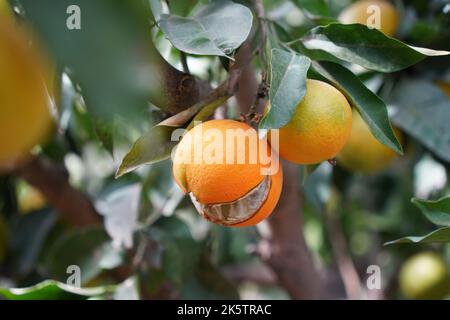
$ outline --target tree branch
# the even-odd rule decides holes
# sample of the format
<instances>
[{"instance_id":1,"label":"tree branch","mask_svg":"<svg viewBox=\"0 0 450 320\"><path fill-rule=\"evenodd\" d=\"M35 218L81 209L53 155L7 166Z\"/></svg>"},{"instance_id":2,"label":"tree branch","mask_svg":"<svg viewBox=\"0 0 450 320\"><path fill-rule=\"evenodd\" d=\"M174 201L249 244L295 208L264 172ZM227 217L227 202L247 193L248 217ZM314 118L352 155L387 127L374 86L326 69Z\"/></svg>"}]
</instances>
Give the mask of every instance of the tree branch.
<instances>
[{"instance_id":1,"label":"tree branch","mask_svg":"<svg viewBox=\"0 0 450 320\"><path fill-rule=\"evenodd\" d=\"M275 272L277 275L280 285L286 289L292 299L320 299L322 288L322 280L317 271L312 257L303 236L303 221L301 211L299 195L299 182L298 169L296 165L284 161L284 186L282 194L276 210L269 220L271 235L269 239L262 239L267 242L262 244L268 249L266 257L261 256Z\"/></svg>"},{"instance_id":2,"label":"tree branch","mask_svg":"<svg viewBox=\"0 0 450 320\"><path fill-rule=\"evenodd\" d=\"M63 165L56 164L43 157L34 157L13 172L18 177L22 179L40 191L49 203L55 208L58 213L72 225L78 227L85 227L102 224L102 217L95 209L91 201L85 194L71 186L68 179L68 174ZM130 274L130 267L125 265L110 271L111 276L119 282L127 278ZM128 255L132 254L129 251Z\"/></svg>"},{"instance_id":3,"label":"tree branch","mask_svg":"<svg viewBox=\"0 0 450 320\"><path fill-rule=\"evenodd\" d=\"M348 253L348 249L341 226L341 222L333 216L334 212L327 210L325 216L326 227L331 244L332 251L336 261L340 276L344 285L347 297L353 300L360 299L362 294L362 289L360 280L352 259Z\"/></svg>"},{"instance_id":4,"label":"tree branch","mask_svg":"<svg viewBox=\"0 0 450 320\"><path fill-rule=\"evenodd\" d=\"M255 96L257 95L258 85L253 64L249 64L242 68L242 74L239 83L239 90L235 95L238 106L241 113L246 114L254 103L255 101ZM236 62L247 61L253 57L253 54L250 42L245 42L239 50L235 57Z\"/></svg>"},{"instance_id":5,"label":"tree branch","mask_svg":"<svg viewBox=\"0 0 450 320\"><path fill-rule=\"evenodd\" d=\"M21 178L40 191L51 205L68 221L75 226L82 227L94 225L102 223L102 219L95 209L90 200L86 195L72 187L69 183L67 171L63 166L52 163L47 159L40 157L33 157L31 160L15 171L15 175Z\"/></svg>"},{"instance_id":6,"label":"tree branch","mask_svg":"<svg viewBox=\"0 0 450 320\"><path fill-rule=\"evenodd\" d=\"M254 4L256 15L258 19L259 23L259 28L260 28L259 32L260 38L259 47L260 45L259 53L263 72L263 76L265 75L266 63L266 44L268 31L265 18L265 12L264 5L262 0L255 0L255 4ZM263 77L263 82L265 79L265 77Z\"/></svg>"},{"instance_id":7,"label":"tree branch","mask_svg":"<svg viewBox=\"0 0 450 320\"><path fill-rule=\"evenodd\" d=\"M174 67L164 59L156 48L157 47L152 46L152 62L158 82L162 84L160 90L153 90L153 92L150 99L153 104L162 110L172 114L176 114L190 107L205 97L211 90L209 83L201 80L188 73L180 71Z\"/></svg>"},{"instance_id":8,"label":"tree branch","mask_svg":"<svg viewBox=\"0 0 450 320\"><path fill-rule=\"evenodd\" d=\"M232 96L234 95L237 90L239 81L241 74L241 69L232 69L228 78L224 82L211 92L203 99L189 108L167 119L160 123L160 125L178 126L182 126L188 122L191 118L197 115L197 117L201 117L204 115L200 112L213 112L217 107L221 105Z\"/></svg>"}]
</instances>

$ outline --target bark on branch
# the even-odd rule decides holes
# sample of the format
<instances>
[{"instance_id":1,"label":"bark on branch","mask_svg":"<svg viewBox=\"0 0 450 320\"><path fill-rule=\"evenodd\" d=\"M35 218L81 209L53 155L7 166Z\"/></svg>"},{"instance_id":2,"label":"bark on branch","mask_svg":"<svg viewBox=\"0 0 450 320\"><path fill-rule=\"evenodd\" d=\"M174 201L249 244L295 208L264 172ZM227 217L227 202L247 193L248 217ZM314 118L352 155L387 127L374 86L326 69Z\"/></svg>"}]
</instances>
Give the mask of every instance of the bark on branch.
<instances>
[{"instance_id":1,"label":"bark on branch","mask_svg":"<svg viewBox=\"0 0 450 320\"><path fill-rule=\"evenodd\" d=\"M74 188L69 184L67 172L63 166L51 162L47 159L40 157L33 157L31 160L15 171L15 175L21 178L40 191L51 205L70 223L75 226L82 227L100 224L102 223L102 219L95 209L90 200L85 194Z\"/></svg>"},{"instance_id":2,"label":"bark on branch","mask_svg":"<svg viewBox=\"0 0 450 320\"><path fill-rule=\"evenodd\" d=\"M286 289L292 299L319 299L321 295L322 280L314 264L313 259L303 236L303 221L300 204L298 166L286 162L283 163L284 171L284 186L282 194L276 210L269 220L271 235L267 243L268 253L266 262L274 270L277 275L280 285Z\"/></svg>"},{"instance_id":3,"label":"bark on branch","mask_svg":"<svg viewBox=\"0 0 450 320\"><path fill-rule=\"evenodd\" d=\"M151 99L152 103L162 110L172 114L176 114L190 107L205 97L211 90L210 86L207 82L203 81L188 73L178 70L165 60L154 46L152 46L152 64L161 87L154 90Z\"/></svg>"}]
</instances>

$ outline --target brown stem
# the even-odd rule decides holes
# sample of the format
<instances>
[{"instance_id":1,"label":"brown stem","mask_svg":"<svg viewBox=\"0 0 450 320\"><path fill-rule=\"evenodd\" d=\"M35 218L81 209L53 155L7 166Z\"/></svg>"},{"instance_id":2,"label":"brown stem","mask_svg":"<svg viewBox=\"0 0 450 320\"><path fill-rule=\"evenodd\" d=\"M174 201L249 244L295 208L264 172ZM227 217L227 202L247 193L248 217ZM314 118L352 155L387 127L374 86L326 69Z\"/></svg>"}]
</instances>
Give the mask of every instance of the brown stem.
<instances>
[{"instance_id":1,"label":"brown stem","mask_svg":"<svg viewBox=\"0 0 450 320\"><path fill-rule=\"evenodd\" d=\"M266 21L264 5L262 0L255 0L254 4L256 15L258 19L259 23L259 53L261 68L261 82L256 91L255 97L252 105L249 111L252 118L258 110L264 106L265 102L268 85L268 75L267 66L266 47L268 32L267 21Z\"/></svg>"},{"instance_id":2,"label":"brown stem","mask_svg":"<svg viewBox=\"0 0 450 320\"><path fill-rule=\"evenodd\" d=\"M15 174L26 181L41 192L52 206L68 221L75 226L82 227L101 224L102 219L95 209L90 200L86 195L72 187L69 183L67 172L63 166L52 163L47 158L38 157L34 157L23 166L16 170Z\"/></svg>"},{"instance_id":3,"label":"brown stem","mask_svg":"<svg viewBox=\"0 0 450 320\"><path fill-rule=\"evenodd\" d=\"M321 294L322 286L322 280L314 264L313 258L306 244L303 234L303 224L302 211L300 206L298 166L284 162L284 186L282 194L276 210L269 220L271 235L266 244L268 250L268 254L266 258L268 264L276 273L280 284L289 294L292 299L319 299Z\"/></svg>"},{"instance_id":4,"label":"brown stem","mask_svg":"<svg viewBox=\"0 0 450 320\"><path fill-rule=\"evenodd\" d=\"M228 78L220 85L201 100L189 108L161 122L160 125L178 126L182 126L193 117L203 118L203 113L214 112L217 108L228 100L237 90L239 81L241 74L241 69L232 69Z\"/></svg>"},{"instance_id":5,"label":"brown stem","mask_svg":"<svg viewBox=\"0 0 450 320\"><path fill-rule=\"evenodd\" d=\"M259 53L262 67L263 71L263 82L265 79L266 55L266 44L268 31L265 18L265 12L264 5L262 0L255 0L255 4L254 4L256 15L258 19L259 23L259 29L260 27L259 33L260 37L259 46L260 46Z\"/></svg>"},{"instance_id":6,"label":"brown stem","mask_svg":"<svg viewBox=\"0 0 450 320\"><path fill-rule=\"evenodd\" d=\"M235 95L239 110L241 113L246 114L254 103L255 97L257 93L258 85L253 64L248 64L242 68L242 74L239 83L239 90ZM239 50L235 57L236 62L247 61L252 58L253 54L250 42L246 42Z\"/></svg>"},{"instance_id":7,"label":"brown stem","mask_svg":"<svg viewBox=\"0 0 450 320\"><path fill-rule=\"evenodd\" d=\"M162 110L174 114L178 113L190 107L205 97L211 89L208 83L199 79L188 73L180 71L174 67L164 59L154 46L152 48L152 63L157 79L155 83L161 85L154 89L150 98L152 103Z\"/></svg>"}]
</instances>

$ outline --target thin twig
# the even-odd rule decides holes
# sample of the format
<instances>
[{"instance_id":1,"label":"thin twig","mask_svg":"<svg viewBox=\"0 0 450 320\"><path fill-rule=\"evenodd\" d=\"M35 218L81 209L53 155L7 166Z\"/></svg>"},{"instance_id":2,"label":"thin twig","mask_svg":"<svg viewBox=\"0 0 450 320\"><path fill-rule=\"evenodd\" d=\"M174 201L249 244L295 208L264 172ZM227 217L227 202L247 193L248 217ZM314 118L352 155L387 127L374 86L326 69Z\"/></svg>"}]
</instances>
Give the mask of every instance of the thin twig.
<instances>
[{"instance_id":1,"label":"thin twig","mask_svg":"<svg viewBox=\"0 0 450 320\"><path fill-rule=\"evenodd\" d=\"M255 98L254 102L251 106L249 112L250 118L252 121L260 104L263 104L268 92L268 78L267 65L266 48L268 33L268 29L264 6L262 0L255 0L254 6L255 10L259 23L259 34L260 38L259 45L259 51L258 49L261 65L261 83L258 88L257 94Z\"/></svg>"},{"instance_id":2,"label":"thin twig","mask_svg":"<svg viewBox=\"0 0 450 320\"><path fill-rule=\"evenodd\" d=\"M15 171L15 175L23 179L40 191L51 205L65 218L73 225L80 227L95 225L101 225L102 221L102 217L95 209L89 198L84 194L70 185L67 172L63 165L56 164L45 158L41 157L33 157L30 161Z\"/></svg>"}]
</instances>

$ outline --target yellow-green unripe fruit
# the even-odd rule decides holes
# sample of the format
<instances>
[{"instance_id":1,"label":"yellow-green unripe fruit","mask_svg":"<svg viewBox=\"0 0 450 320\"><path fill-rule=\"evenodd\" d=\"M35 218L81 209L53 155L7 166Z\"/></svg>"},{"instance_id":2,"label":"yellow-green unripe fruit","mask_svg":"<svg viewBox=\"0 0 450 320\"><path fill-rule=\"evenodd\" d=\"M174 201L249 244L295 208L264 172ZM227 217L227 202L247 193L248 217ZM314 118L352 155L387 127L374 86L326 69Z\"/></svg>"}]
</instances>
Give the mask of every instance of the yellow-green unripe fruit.
<instances>
[{"instance_id":1,"label":"yellow-green unripe fruit","mask_svg":"<svg viewBox=\"0 0 450 320\"><path fill-rule=\"evenodd\" d=\"M13 16L13 12L10 6L10 5L7 0L0 0L0 15L12 17Z\"/></svg>"},{"instance_id":2,"label":"yellow-green unripe fruit","mask_svg":"<svg viewBox=\"0 0 450 320\"><path fill-rule=\"evenodd\" d=\"M386 169L397 156L395 152L379 142L372 134L368 126L357 111L353 111L353 119L352 132L346 144L337 157L337 162L339 165L352 172L364 174L374 174ZM394 128L394 133L401 144L403 140L403 134L396 128Z\"/></svg>"},{"instance_id":3,"label":"yellow-green unripe fruit","mask_svg":"<svg viewBox=\"0 0 450 320\"><path fill-rule=\"evenodd\" d=\"M400 271L399 280L400 288L405 298L418 300L441 299L446 297L450 292L450 275L448 266L441 256L432 252L423 252L415 255L407 260L402 267Z\"/></svg>"}]
</instances>

